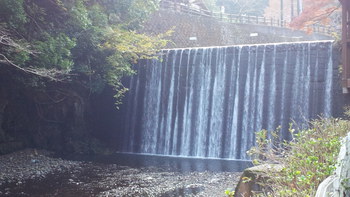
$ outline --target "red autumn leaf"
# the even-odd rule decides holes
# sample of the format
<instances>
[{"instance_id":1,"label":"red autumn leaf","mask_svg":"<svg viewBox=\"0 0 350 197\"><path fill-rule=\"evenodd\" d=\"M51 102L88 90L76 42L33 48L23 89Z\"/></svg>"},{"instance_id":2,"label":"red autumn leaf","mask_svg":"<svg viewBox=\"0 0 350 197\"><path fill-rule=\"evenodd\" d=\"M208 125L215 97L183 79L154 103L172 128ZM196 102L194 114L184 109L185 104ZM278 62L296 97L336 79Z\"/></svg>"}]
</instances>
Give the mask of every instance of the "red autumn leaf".
<instances>
[{"instance_id":1,"label":"red autumn leaf","mask_svg":"<svg viewBox=\"0 0 350 197\"><path fill-rule=\"evenodd\" d=\"M304 0L304 8L302 12L298 17L294 18L290 24L290 27L297 29L301 29L308 26L313 24L318 23L325 25L328 25L331 21L330 17L332 13L333 13L340 10L339 5L339 1L337 0Z\"/></svg>"}]
</instances>

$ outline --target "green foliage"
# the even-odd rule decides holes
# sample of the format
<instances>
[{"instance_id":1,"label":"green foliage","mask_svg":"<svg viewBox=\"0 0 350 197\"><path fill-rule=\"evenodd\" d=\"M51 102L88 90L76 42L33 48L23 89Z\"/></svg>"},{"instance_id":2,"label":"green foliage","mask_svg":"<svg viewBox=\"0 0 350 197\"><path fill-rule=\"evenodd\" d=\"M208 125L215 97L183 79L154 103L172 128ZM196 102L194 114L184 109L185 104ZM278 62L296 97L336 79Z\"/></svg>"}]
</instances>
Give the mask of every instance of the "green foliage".
<instances>
[{"instance_id":1,"label":"green foliage","mask_svg":"<svg viewBox=\"0 0 350 197\"><path fill-rule=\"evenodd\" d=\"M107 38L105 43L101 47L106 50L113 50L117 52L107 57L107 61L109 65L106 77L108 83L120 90L115 96L116 100L116 104L120 104L122 96L127 90L120 82L120 78L123 76L128 76L136 73L131 69L131 64L136 63L138 59L155 59L159 57L156 53L158 48L164 48L167 43L163 38L171 33L171 31L159 35L155 37L147 36L143 34L139 34L133 31L129 31L119 28L115 28L105 35Z\"/></svg>"},{"instance_id":2,"label":"green foliage","mask_svg":"<svg viewBox=\"0 0 350 197\"><path fill-rule=\"evenodd\" d=\"M119 24L123 24L126 29L130 29L134 30L142 27L143 22L148 18L150 14L154 12L158 8L159 4L159 0L105 0L103 4L107 8L108 6L107 13L111 23L115 25Z\"/></svg>"},{"instance_id":3,"label":"green foliage","mask_svg":"<svg viewBox=\"0 0 350 197\"><path fill-rule=\"evenodd\" d=\"M137 32L149 15L158 8L158 0L54 0L50 1L34 0L27 1L21 0L0 0L0 37L6 32L6 38L14 42L9 46L0 43L0 54L8 58L11 62L24 68L28 67L40 69L48 69L74 72L75 79L93 92L100 92L107 83L115 88L117 98L121 98L126 90L121 82L122 77L136 73L130 68L138 59L149 58L156 58L156 54L159 49L165 46L167 42L164 38L169 33L151 37Z\"/></svg>"},{"instance_id":4,"label":"green foliage","mask_svg":"<svg viewBox=\"0 0 350 197\"><path fill-rule=\"evenodd\" d=\"M256 146L249 151L254 159L254 164L269 163L278 163L284 166L281 172L271 172L268 182L261 185L270 185L272 190L260 195L265 196L314 196L318 186L324 179L332 174L336 168L337 164L337 158L341 144L341 137L345 136L350 128L350 121L330 118L326 119L315 120L310 123L310 128L299 131L297 134L291 126L290 130L293 136L293 141L283 143L283 148L279 148L273 144L273 139L269 139L266 130L258 132L256 136Z\"/></svg>"},{"instance_id":5,"label":"green foliage","mask_svg":"<svg viewBox=\"0 0 350 197\"><path fill-rule=\"evenodd\" d=\"M84 4L84 1L82 0L76 0L75 3L75 5L71 8L70 12L71 18L71 23L75 26L81 27L83 29L87 29L90 25L91 27L91 22L87 8Z\"/></svg>"},{"instance_id":6,"label":"green foliage","mask_svg":"<svg viewBox=\"0 0 350 197\"><path fill-rule=\"evenodd\" d=\"M115 28L106 35L107 39L103 46L106 49L114 49L120 53L116 55L121 55L125 59L131 60L131 63L135 63L139 59L148 59L157 58L158 56L156 53L158 49L166 46L167 42L163 37L168 36L172 33L171 31L164 33L166 34L161 34L155 37L148 36L144 34L139 34L133 31L129 31L119 28Z\"/></svg>"},{"instance_id":7,"label":"green foliage","mask_svg":"<svg viewBox=\"0 0 350 197\"><path fill-rule=\"evenodd\" d=\"M0 22L6 22L9 27L12 28L18 28L20 27L27 22L27 16L24 9L24 0L0 0Z\"/></svg>"},{"instance_id":8,"label":"green foliage","mask_svg":"<svg viewBox=\"0 0 350 197\"><path fill-rule=\"evenodd\" d=\"M57 68L61 70L70 70L74 63L71 56L71 50L75 45L75 39L70 38L64 34L60 34L55 37L49 35L45 35L44 41L36 41L34 46L35 50L40 54L35 58L36 66L40 67L49 68Z\"/></svg>"},{"instance_id":9,"label":"green foliage","mask_svg":"<svg viewBox=\"0 0 350 197\"><path fill-rule=\"evenodd\" d=\"M90 21L92 29L93 28L95 28L96 31L98 31L108 26L108 17L107 15L103 13L103 9L100 5L96 4L92 6L91 6L88 13L88 16L91 22Z\"/></svg>"},{"instance_id":10,"label":"green foliage","mask_svg":"<svg viewBox=\"0 0 350 197\"><path fill-rule=\"evenodd\" d=\"M233 191L229 189L227 189L226 191L225 189L225 194L229 197L234 197L235 191Z\"/></svg>"},{"instance_id":11,"label":"green foliage","mask_svg":"<svg viewBox=\"0 0 350 197\"><path fill-rule=\"evenodd\" d=\"M153 0L149 1L139 0L131 0L131 5L129 11L129 18L134 19L129 22L132 27L137 27L145 21L152 12L158 8L158 1ZM149 8L151 9L144 9L145 7ZM139 19L139 21L135 20L135 19Z\"/></svg>"}]
</instances>

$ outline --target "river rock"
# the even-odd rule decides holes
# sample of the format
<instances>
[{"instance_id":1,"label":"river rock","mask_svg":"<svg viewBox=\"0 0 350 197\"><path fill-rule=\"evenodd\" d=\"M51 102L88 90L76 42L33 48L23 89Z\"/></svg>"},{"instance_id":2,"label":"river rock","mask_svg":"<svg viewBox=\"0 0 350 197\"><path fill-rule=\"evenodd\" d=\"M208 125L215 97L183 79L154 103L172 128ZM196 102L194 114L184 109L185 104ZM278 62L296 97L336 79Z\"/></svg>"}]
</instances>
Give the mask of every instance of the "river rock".
<instances>
[{"instance_id":1,"label":"river rock","mask_svg":"<svg viewBox=\"0 0 350 197\"><path fill-rule=\"evenodd\" d=\"M251 197L254 193L259 192L264 190L265 191L270 190L266 186L262 187L262 183L266 182L268 179L267 175L270 175L271 173L278 172L282 170L283 166L278 164L262 164L264 165L260 165L249 168L246 169L241 176L240 180L235 190L235 197Z\"/></svg>"}]
</instances>

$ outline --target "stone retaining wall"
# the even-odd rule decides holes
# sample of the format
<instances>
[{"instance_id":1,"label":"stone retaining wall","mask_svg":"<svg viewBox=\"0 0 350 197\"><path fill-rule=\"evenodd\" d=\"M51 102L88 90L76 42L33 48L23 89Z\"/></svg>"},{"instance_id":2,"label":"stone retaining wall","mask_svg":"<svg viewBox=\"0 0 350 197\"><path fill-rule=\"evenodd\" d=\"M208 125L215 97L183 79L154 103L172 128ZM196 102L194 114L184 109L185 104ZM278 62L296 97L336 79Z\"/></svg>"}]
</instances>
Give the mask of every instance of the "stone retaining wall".
<instances>
[{"instance_id":1,"label":"stone retaining wall","mask_svg":"<svg viewBox=\"0 0 350 197\"><path fill-rule=\"evenodd\" d=\"M280 42L287 42L313 40L327 40L332 39L328 36L313 34L312 36L301 31L294 31L286 28L274 27L250 24L236 24L227 22L223 22L213 18L178 12L167 9L162 9L153 14L153 15L145 25L144 32L148 34L156 34L165 32L170 29L174 28L174 32L171 38L173 42L168 45L168 48L200 47L211 46L223 46L245 44L271 43Z\"/></svg>"}]
</instances>

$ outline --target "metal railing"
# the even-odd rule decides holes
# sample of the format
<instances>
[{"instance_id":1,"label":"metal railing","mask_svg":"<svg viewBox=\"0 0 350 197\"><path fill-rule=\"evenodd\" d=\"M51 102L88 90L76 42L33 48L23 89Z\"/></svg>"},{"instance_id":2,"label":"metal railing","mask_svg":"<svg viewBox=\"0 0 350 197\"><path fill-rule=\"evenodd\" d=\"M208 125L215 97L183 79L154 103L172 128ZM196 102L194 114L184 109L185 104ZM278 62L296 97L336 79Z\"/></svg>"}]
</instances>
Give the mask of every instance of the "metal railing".
<instances>
[{"instance_id":1,"label":"metal railing","mask_svg":"<svg viewBox=\"0 0 350 197\"><path fill-rule=\"evenodd\" d=\"M165 9L169 9L180 12L203 17L208 17L225 22L240 24L249 24L269 26L274 27L278 27L289 28L289 21L276 19L274 18L269 18L257 16L230 14L219 12L215 12L199 8L194 7L188 4L181 3L177 3L172 1L166 0L161 0L161 8ZM310 31L313 32L327 35L331 35L334 32L339 31L340 29L318 24L313 24L301 30L308 32Z\"/></svg>"}]
</instances>

